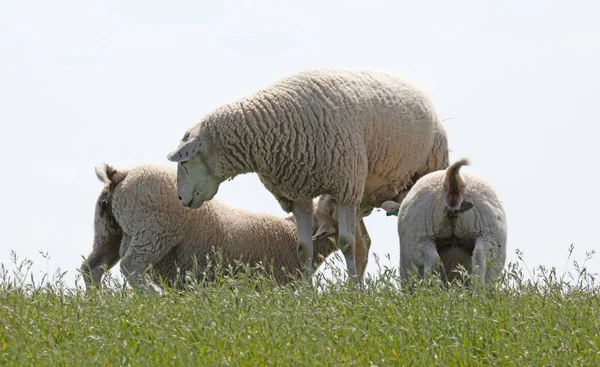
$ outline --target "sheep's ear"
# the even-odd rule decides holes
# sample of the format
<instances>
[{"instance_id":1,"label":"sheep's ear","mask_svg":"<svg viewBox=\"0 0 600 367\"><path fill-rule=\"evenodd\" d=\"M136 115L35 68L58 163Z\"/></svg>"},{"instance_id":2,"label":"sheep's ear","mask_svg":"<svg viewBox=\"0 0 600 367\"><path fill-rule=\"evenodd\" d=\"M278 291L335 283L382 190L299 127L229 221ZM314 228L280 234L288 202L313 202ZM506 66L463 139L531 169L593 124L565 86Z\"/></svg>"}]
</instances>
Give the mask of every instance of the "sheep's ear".
<instances>
[{"instance_id":1,"label":"sheep's ear","mask_svg":"<svg viewBox=\"0 0 600 367\"><path fill-rule=\"evenodd\" d=\"M322 224L314 235L312 240L317 240L322 237L328 235L335 233L335 228L330 224Z\"/></svg>"},{"instance_id":2,"label":"sheep's ear","mask_svg":"<svg viewBox=\"0 0 600 367\"><path fill-rule=\"evenodd\" d=\"M389 201L385 201L381 206L386 212L387 215L397 215L397 211L398 211L400 207L400 203L390 200Z\"/></svg>"},{"instance_id":3,"label":"sheep's ear","mask_svg":"<svg viewBox=\"0 0 600 367\"><path fill-rule=\"evenodd\" d=\"M184 162L192 158L198 151L201 145L200 140L193 138L185 143L175 150L171 152L167 155L167 159L172 162Z\"/></svg>"}]
</instances>

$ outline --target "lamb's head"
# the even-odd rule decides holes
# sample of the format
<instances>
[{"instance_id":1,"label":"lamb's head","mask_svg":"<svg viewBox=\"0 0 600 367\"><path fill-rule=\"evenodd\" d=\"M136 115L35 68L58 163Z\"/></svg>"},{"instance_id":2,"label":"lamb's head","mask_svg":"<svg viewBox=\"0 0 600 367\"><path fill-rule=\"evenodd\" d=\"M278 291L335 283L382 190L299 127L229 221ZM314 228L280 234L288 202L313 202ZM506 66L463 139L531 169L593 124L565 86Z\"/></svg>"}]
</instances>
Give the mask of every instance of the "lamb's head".
<instances>
[{"instance_id":1,"label":"lamb's head","mask_svg":"<svg viewBox=\"0 0 600 367\"><path fill-rule=\"evenodd\" d=\"M314 216L317 226L317 230L313 236L313 240L316 240L320 238L337 232L337 205L333 198L329 195L320 195L316 204L316 208L314 211Z\"/></svg>"},{"instance_id":2,"label":"lamb's head","mask_svg":"<svg viewBox=\"0 0 600 367\"><path fill-rule=\"evenodd\" d=\"M200 134L199 124L187 131L181 140L178 148L167 155L169 161L178 162L177 177L177 190L178 196L184 206L192 208L199 208L204 202L212 199L218 191L220 185L225 179L215 174L215 162L217 162L217 153L213 147L210 140Z\"/></svg>"},{"instance_id":3,"label":"lamb's head","mask_svg":"<svg viewBox=\"0 0 600 367\"><path fill-rule=\"evenodd\" d=\"M314 211L314 216L316 223L317 231L313 236L313 240L316 240L322 237L339 232L338 231L338 225L337 201L331 196L327 194L319 196L316 204L316 208ZM367 204L361 203L357 212L357 218L363 218L371 214L373 207Z\"/></svg>"}]
</instances>

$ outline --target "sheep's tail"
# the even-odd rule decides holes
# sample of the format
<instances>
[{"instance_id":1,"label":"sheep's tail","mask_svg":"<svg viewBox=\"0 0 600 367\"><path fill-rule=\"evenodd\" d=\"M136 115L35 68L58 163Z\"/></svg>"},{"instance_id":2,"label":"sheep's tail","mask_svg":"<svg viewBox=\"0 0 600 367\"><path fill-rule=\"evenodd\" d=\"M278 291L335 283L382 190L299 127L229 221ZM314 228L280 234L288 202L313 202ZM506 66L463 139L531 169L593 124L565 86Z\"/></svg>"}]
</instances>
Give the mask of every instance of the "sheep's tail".
<instances>
[{"instance_id":1,"label":"sheep's tail","mask_svg":"<svg viewBox=\"0 0 600 367\"><path fill-rule=\"evenodd\" d=\"M98 273L101 265L106 265L110 268L113 264L110 259L118 259L120 245L124 234L123 230L113 212L112 203L112 199L116 185L120 183L127 175L127 170L118 170L104 163L95 167L95 171L99 180L105 184L98 197L95 208L94 227L94 238L93 251L82 266L82 270L86 284L91 281L99 283L102 272Z\"/></svg>"},{"instance_id":2,"label":"sheep's tail","mask_svg":"<svg viewBox=\"0 0 600 367\"><path fill-rule=\"evenodd\" d=\"M101 164L95 167L95 171L96 175L100 181L104 183L110 192L127 176L128 170L118 170L111 166L105 163L101 163Z\"/></svg>"},{"instance_id":3,"label":"sheep's tail","mask_svg":"<svg viewBox=\"0 0 600 367\"><path fill-rule=\"evenodd\" d=\"M469 165L471 161L467 158L463 158L450 165L446 170L446 175L444 180L445 196L446 205L448 209L455 210L459 209L462 203L464 187L464 182L460 174L460 168L465 165Z\"/></svg>"},{"instance_id":4,"label":"sheep's tail","mask_svg":"<svg viewBox=\"0 0 600 367\"><path fill-rule=\"evenodd\" d=\"M117 169L105 163L102 163L95 167L95 173L99 180L105 184L105 186L98 197L96 207L96 223L95 225L97 233L108 232L118 232L120 229L112 213L112 196L117 185L124 180L128 173L128 170L124 169Z\"/></svg>"}]
</instances>

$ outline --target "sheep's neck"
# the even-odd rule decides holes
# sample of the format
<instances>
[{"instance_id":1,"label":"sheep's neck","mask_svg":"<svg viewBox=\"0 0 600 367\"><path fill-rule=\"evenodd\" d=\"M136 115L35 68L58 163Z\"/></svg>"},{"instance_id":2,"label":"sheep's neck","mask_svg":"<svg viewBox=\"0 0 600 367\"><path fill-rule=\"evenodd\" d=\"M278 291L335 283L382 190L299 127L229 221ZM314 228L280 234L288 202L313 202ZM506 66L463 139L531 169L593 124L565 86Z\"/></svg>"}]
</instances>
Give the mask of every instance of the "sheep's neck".
<instances>
[{"instance_id":1,"label":"sheep's neck","mask_svg":"<svg viewBox=\"0 0 600 367\"><path fill-rule=\"evenodd\" d=\"M280 132L275 125L273 116L256 103L246 100L224 106L216 111L210 124L211 135L217 142L220 152L220 157L218 173L221 177L233 177L240 174L255 172L261 174L270 174L269 168L276 159L273 144Z\"/></svg>"}]
</instances>

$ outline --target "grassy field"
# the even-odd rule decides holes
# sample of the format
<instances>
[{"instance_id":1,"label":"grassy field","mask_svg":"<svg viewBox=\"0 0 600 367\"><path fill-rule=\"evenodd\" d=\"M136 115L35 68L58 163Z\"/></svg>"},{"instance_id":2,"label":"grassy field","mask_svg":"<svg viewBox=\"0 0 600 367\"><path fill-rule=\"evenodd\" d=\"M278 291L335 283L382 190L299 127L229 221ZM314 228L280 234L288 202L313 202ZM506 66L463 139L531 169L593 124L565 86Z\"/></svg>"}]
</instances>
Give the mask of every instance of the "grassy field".
<instances>
[{"instance_id":1,"label":"grassy field","mask_svg":"<svg viewBox=\"0 0 600 367\"><path fill-rule=\"evenodd\" d=\"M474 366L478 365L537 366L600 366L600 300L595 279L581 268L569 284L552 269L537 269L525 283L522 269L516 264L509 264L504 279L497 287L475 294L459 286L442 287L435 281L419 286L411 293L399 291L395 274L384 268L377 281L368 280L364 290L357 292L340 282L324 282L326 291L310 290L302 286L276 286L267 280L243 276L234 279L222 275L216 283L189 285L185 292L169 290L161 296L138 294L108 280L105 289L87 294L81 289L66 287L59 278L40 284L24 284L27 264L21 264L14 273L4 269L0 275L0 366L102 365L161 366L181 365L200 366L225 365L263 366L267 365L296 366L389 366Z\"/></svg>"}]
</instances>

